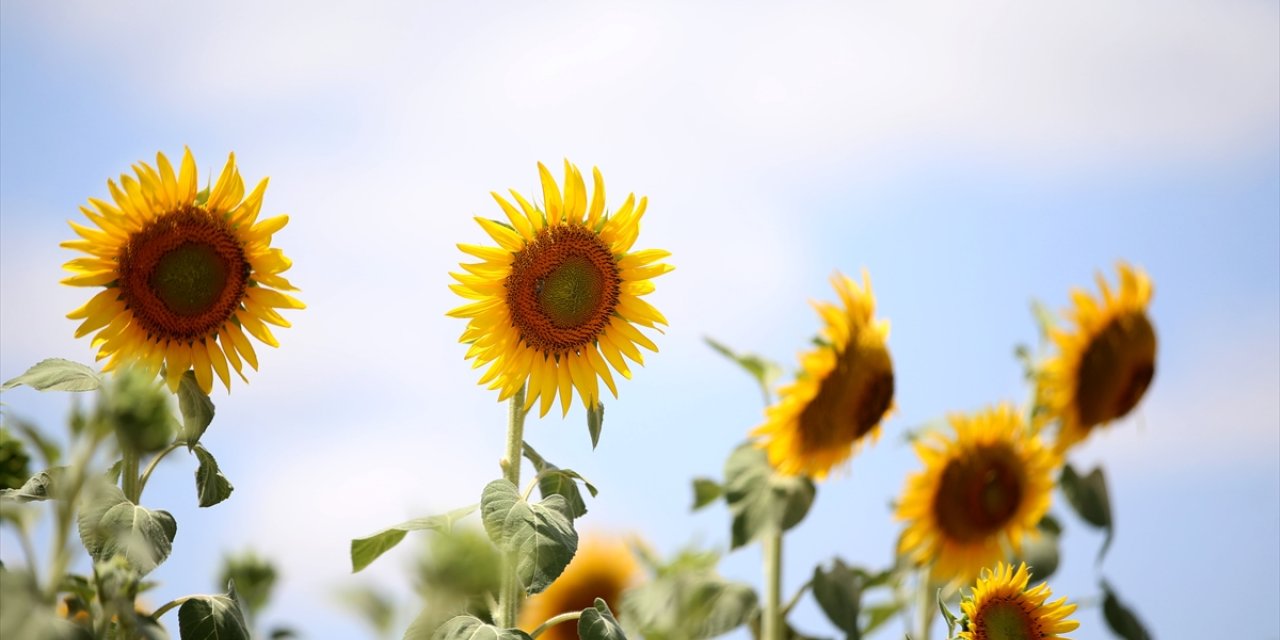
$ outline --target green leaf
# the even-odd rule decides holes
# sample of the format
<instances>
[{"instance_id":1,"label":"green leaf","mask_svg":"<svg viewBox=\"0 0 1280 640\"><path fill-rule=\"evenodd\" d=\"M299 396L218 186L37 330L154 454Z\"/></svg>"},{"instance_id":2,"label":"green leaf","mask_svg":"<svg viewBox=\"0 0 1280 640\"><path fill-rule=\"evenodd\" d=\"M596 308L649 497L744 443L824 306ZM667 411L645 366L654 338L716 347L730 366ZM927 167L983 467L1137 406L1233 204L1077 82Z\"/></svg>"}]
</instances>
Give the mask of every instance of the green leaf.
<instances>
[{"instance_id":1,"label":"green leaf","mask_svg":"<svg viewBox=\"0 0 1280 640\"><path fill-rule=\"evenodd\" d=\"M744 443L735 450L726 461L724 495L733 516L731 548L743 546L768 530L773 529L784 531L793 527L805 517L815 497L816 490L811 478L800 476L786 476L776 473L768 462L766 454L750 443Z\"/></svg>"},{"instance_id":2,"label":"green leaf","mask_svg":"<svg viewBox=\"0 0 1280 640\"><path fill-rule=\"evenodd\" d=\"M866 607L867 618L867 622L862 631L864 637L872 633L898 613L902 607L902 603L888 602Z\"/></svg>"},{"instance_id":3,"label":"green leaf","mask_svg":"<svg viewBox=\"0 0 1280 640\"><path fill-rule=\"evenodd\" d=\"M212 454L201 445L195 444L193 448L199 461L199 465L195 473L198 501L199 507L207 507L215 505L227 499L235 489L227 478L222 474L216 461Z\"/></svg>"},{"instance_id":4,"label":"green leaf","mask_svg":"<svg viewBox=\"0 0 1280 640\"><path fill-rule=\"evenodd\" d=\"M696 511L718 500L723 494L723 487L718 483L708 478L699 477L693 480L694 502L692 510Z\"/></svg>"},{"instance_id":5,"label":"green leaf","mask_svg":"<svg viewBox=\"0 0 1280 640\"><path fill-rule=\"evenodd\" d=\"M98 484L87 491L85 501L81 506L78 518L79 531L85 547L97 562L107 561L118 554L123 556L130 566L143 575L153 570L169 556L176 533L176 521L168 512L161 510L152 511L129 502L119 488L111 485Z\"/></svg>"},{"instance_id":6,"label":"green leaf","mask_svg":"<svg viewBox=\"0 0 1280 640\"><path fill-rule=\"evenodd\" d=\"M1026 562L1035 581L1045 581L1058 569L1060 559L1059 542L1060 526L1055 519L1046 514L1037 526L1038 534L1025 536L1022 540L1020 554L1015 554L1010 557L1010 562L1016 566L1018 562Z\"/></svg>"},{"instance_id":7,"label":"green leaf","mask_svg":"<svg viewBox=\"0 0 1280 640\"><path fill-rule=\"evenodd\" d=\"M587 411L587 420L588 428L592 443L593 450L597 447L602 430L604 415L604 404L598 400L595 406Z\"/></svg>"},{"instance_id":8,"label":"green leaf","mask_svg":"<svg viewBox=\"0 0 1280 640\"><path fill-rule=\"evenodd\" d=\"M229 591L227 595L205 596L196 596L182 604L178 612L180 636L182 640L250 640L251 636L242 611L233 585L229 585Z\"/></svg>"},{"instance_id":9,"label":"green leaf","mask_svg":"<svg viewBox=\"0 0 1280 640\"><path fill-rule=\"evenodd\" d=\"M935 594L935 598L938 608L941 613L948 630L947 637L949 638L955 636L955 629L958 622L957 616L949 609L943 596L943 589L939 588Z\"/></svg>"},{"instance_id":10,"label":"green leaf","mask_svg":"<svg viewBox=\"0 0 1280 640\"><path fill-rule=\"evenodd\" d=\"M180 411L183 418L183 428L181 438L186 441L189 450L193 449L209 426L215 414L215 407L208 395L200 388L193 371L187 371L182 376L177 393Z\"/></svg>"},{"instance_id":11,"label":"green leaf","mask_svg":"<svg viewBox=\"0 0 1280 640\"><path fill-rule=\"evenodd\" d=\"M654 578L624 593L621 604L622 615L628 627L649 640L685 640L720 636L748 623L753 611L758 611L758 597L750 585L727 581L716 573L717 553L686 550L665 564L653 559L647 560L655 574Z\"/></svg>"},{"instance_id":12,"label":"green leaf","mask_svg":"<svg viewBox=\"0 0 1280 640\"><path fill-rule=\"evenodd\" d=\"M415 629L412 625L404 636L405 640L473 640L531 640L529 635L518 629L502 629L486 623L472 616L456 616L437 629L429 636L425 635L425 630Z\"/></svg>"},{"instance_id":13,"label":"green leaf","mask_svg":"<svg viewBox=\"0 0 1280 640\"><path fill-rule=\"evenodd\" d=\"M16 489L6 489L0 490L0 501L11 501L24 503L52 499L55 488L55 484L65 473L67 467L56 467L51 469L37 473L29 479L20 487Z\"/></svg>"},{"instance_id":14,"label":"green leaf","mask_svg":"<svg viewBox=\"0 0 1280 640\"><path fill-rule=\"evenodd\" d=\"M39 450L45 462L45 466L50 467L57 466L61 456L61 451L57 443L45 437L37 427L22 420L10 419L8 424L18 430L35 448Z\"/></svg>"},{"instance_id":15,"label":"green leaf","mask_svg":"<svg viewBox=\"0 0 1280 640\"><path fill-rule=\"evenodd\" d=\"M562 495L551 495L539 502L531 504L522 499L514 485L505 479L490 482L484 489L480 506L483 524L490 538L500 549L514 557L518 577L530 595L541 592L561 574L576 552L578 537L572 525L572 510Z\"/></svg>"},{"instance_id":16,"label":"green leaf","mask_svg":"<svg viewBox=\"0 0 1280 640\"><path fill-rule=\"evenodd\" d=\"M1105 476L1101 467L1094 468L1087 476L1080 477L1069 463L1064 465L1060 479L1060 485L1070 505L1087 523L1105 530L1105 538L1096 560L1100 562L1108 550L1114 535L1113 519Z\"/></svg>"},{"instance_id":17,"label":"green leaf","mask_svg":"<svg viewBox=\"0 0 1280 640\"><path fill-rule=\"evenodd\" d=\"M597 489L577 472L566 469L562 469L547 461L526 442L524 442L524 455L534 466L541 495L545 498L551 495L562 495L567 502L575 519L587 514L587 508L576 483L580 480L594 498L598 493Z\"/></svg>"},{"instance_id":18,"label":"green leaf","mask_svg":"<svg viewBox=\"0 0 1280 640\"><path fill-rule=\"evenodd\" d=\"M0 385L0 390L7 390L22 385L41 391L70 391L79 392L97 390L103 382L98 372L85 365L59 358L51 358L42 361L30 368L24 373Z\"/></svg>"},{"instance_id":19,"label":"green leaf","mask_svg":"<svg viewBox=\"0 0 1280 640\"><path fill-rule=\"evenodd\" d=\"M350 550L353 573L359 572L383 554L397 545L409 531L424 530L449 531L455 522L475 511L478 505L471 505L445 514L410 520L391 527L367 537L352 540Z\"/></svg>"},{"instance_id":20,"label":"green leaf","mask_svg":"<svg viewBox=\"0 0 1280 640\"><path fill-rule=\"evenodd\" d=\"M864 570L847 566L841 559L835 558L829 570L820 565L815 568L812 584L812 592L820 607L834 625L846 634L850 640L856 640L862 637L858 625L862 607L861 603L863 591L867 588L870 577Z\"/></svg>"},{"instance_id":21,"label":"green leaf","mask_svg":"<svg viewBox=\"0 0 1280 640\"><path fill-rule=\"evenodd\" d=\"M722 355L738 364L757 382L767 403L770 397L770 389L773 384L782 374L782 368L775 363L759 356L747 353L739 354L728 347L709 337L704 337L705 342L713 349Z\"/></svg>"},{"instance_id":22,"label":"green leaf","mask_svg":"<svg viewBox=\"0 0 1280 640\"><path fill-rule=\"evenodd\" d=\"M594 601L594 607L583 610L578 622L578 632L580 640L626 640L625 634L604 600L597 597Z\"/></svg>"},{"instance_id":23,"label":"green leaf","mask_svg":"<svg viewBox=\"0 0 1280 640\"><path fill-rule=\"evenodd\" d=\"M1150 640L1151 636L1134 613L1120 601L1107 582L1103 579L1101 586L1104 592L1103 613L1109 627L1119 636L1127 640Z\"/></svg>"}]
</instances>

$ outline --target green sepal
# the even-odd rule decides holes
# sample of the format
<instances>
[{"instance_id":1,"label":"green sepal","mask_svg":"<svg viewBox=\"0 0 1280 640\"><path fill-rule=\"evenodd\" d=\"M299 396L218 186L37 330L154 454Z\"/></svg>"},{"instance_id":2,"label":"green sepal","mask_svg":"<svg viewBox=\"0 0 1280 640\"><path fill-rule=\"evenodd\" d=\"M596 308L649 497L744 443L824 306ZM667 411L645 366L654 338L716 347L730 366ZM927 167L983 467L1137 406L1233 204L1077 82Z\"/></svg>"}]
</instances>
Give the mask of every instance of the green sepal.
<instances>
[{"instance_id":1,"label":"green sepal","mask_svg":"<svg viewBox=\"0 0 1280 640\"><path fill-rule=\"evenodd\" d=\"M578 538L572 524L572 510L562 495L550 495L538 503L529 503L522 498L513 484L505 479L490 482L483 491L480 507L484 528L493 542L514 560L518 579L530 595L541 592L560 575L576 553Z\"/></svg>"},{"instance_id":2,"label":"green sepal","mask_svg":"<svg viewBox=\"0 0 1280 640\"><path fill-rule=\"evenodd\" d=\"M181 640L249 640L251 636L233 583L228 583L228 594L209 596L194 596L180 606L178 615Z\"/></svg>"},{"instance_id":3,"label":"green sepal","mask_svg":"<svg viewBox=\"0 0 1280 640\"><path fill-rule=\"evenodd\" d=\"M183 426L181 438L186 441L189 452L193 449L210 424L215 414L215 407L208 395L200 388L193 371L186 371L180 381L177 393L180 411L183 418Z\"/></svg>"},{"instance_id":4,"label":"green sepal","mask_svg":"<svg viewBox=\"0 0 1280 640\"><path fill-rule=\"evenodd\" d=\"M735 450L726 461L725 472L724 496L733 515L731 548L735 549L746 544L770 529L785 531L795 526L804 518L812 504L816 493L816 487L810 478L802 476L787 476L777 473L768 462L765 452L750 443L744 443Z\"/></svg>"},{"instance_id":5,"label":"green sepal","mask_svg":"<svg viewBox=\"0 0 1280 640\"><path fill-rule=\"evenodd\" d=\"M597 447L603 426L604 414L604 407L603 402L597 401L595 406L587 410L587 424L593 450Z\"/></svg>"},{"instance_id":6,"label":"green sepal","mask_svg":"<svg viewBox=\"0 0 1280 640\"><path fill-rule=\"evenodd\" d=\"M1114 527L1110 502L1105 476L1101 467L1095 468L1085 476L1079 476L1073 467L1068 462L1062 469L1059 483L1069 503L1077 514L1090 525L1105 530L1105 538L1097 557L1097 562L1101 562L1111 544L1114 534Z\"/></svg>"},{"instance_id":7,"label":"green sepal","mask_svg":"<svg viewBox=\"0 0 1280 640\"><path fill-rule=\"evenodd\" d=\"M424 530L449 531L455 522L476 510L477 505L471 505L445 514L410 520L388 528L367 537L351 540L350 551L353 573L359 572L383 554L397 545L409 531Z\"/></svg>"},{"instance_id":8,"label":"green sepal","mask_svg":"<svg viewBox=\"0 0 1280 640\"><path fill-rule=\"evenodd\" d=\"M61 358L50 358L41 361L22 374L5 382L0 386L0 390L7 390L22 385L41 391L65 391L80 392L98 390L102 384L102 379L100 374L88 366Z\"/></svg>"}]
</instances>

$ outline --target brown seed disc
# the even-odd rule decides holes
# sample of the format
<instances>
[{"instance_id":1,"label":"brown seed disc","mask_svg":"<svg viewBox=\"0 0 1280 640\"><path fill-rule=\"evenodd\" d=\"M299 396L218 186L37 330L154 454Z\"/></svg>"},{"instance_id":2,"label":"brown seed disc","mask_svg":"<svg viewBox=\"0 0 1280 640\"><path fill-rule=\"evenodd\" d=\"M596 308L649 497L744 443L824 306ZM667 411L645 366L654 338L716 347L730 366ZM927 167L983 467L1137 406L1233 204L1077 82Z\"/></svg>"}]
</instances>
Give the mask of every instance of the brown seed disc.
<instances>
[{"instance_id":1,"label":"brown seed disc","mask_svg":"<svg viewBox=\"0 0 1280 640\"><path fill-rule=\"evenodd\" d=\"M962 458L951 460L943 470L933 508L938 525L950 539L966 542L981 540L1001 530L1017 512L1023 496L1025 480L1015 452L1005 444L990 444L973 450Z\"/></svg>"},{"instance_id":2,"label":"brown seed disc","mask_svg":"<svg viewBox=\"0 0 1280 640\"><path fill-rule=\"evenodd\" d=\"M615 259L607 245L590 230L578 225L557 225L542 229L535 239L515 255L510 274L505 281L507 302L511 312L513 324L526 344L546 354L565 353L592 344L607 326L619 300L621 280Z\"/></svg>"},{"instance_id":3,"label":"brown seed disc","mask_svg":"<svg viewBox=\"0 0 1280 640\"><path fill-rule=\"evenodd\" d=\"M1087 427L1117 419L1128 414L1142 397L1154 376L1155 368L1156 340L1153 327L1143 312L1116 317L1090 342L1081 359L1077 372L1076 408L1080 423Z\"/></svg>"},{"instance_id":4,"label":"brown seed disc","mask_svg":"<svg viewBox=\"0 0 1280 640\"><path fill-rule=\"evenodd\" d=\"M884 348L861 346L855 342L837 357L836 366L822 382L816 395L803 409L799 418L802 447L806 451L817 451L831 446L855 442L873 429L880 421L891 404L894 391L894 375Z\"/></svg>"},{"instance_id":5,"label":"brown seed disc","mask_svg":"<svg viewBox=\"0 0 1280 640\"><path fill-rule=\"evenodd\" d=\"M215 332L239 307L248 284L251 268L239 240L223 220L195 205L163 214L130 237L119 257L119 286L123 299L140 326L153 338L193 341Z\"/></svg>"}]
</instances>

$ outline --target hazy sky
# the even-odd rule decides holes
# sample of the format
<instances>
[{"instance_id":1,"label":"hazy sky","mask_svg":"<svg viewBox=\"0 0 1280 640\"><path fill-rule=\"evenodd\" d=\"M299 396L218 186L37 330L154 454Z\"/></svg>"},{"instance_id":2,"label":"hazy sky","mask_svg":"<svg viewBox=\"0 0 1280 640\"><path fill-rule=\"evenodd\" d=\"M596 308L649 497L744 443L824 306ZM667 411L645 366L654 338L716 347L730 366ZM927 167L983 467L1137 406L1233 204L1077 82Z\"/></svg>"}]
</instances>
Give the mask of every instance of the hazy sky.
<instances>
[{"instance_id":1,"label":"hazy sky","mask_svg":"<svg viewBox=\"0 0 1280 640\"><path fill-rule=\"evenodd\" d=\"M1151 313L1161 342L1156 380L1137 413L1071 455L1078 468L1105 462L1117 516L1117 538L1101 571L1160 638L1280 636L1280 181L1280 9L1271 1L1004 3L646 3L644 7L559 3L421 6L294 3L47 3L1 0L0 35L0 378L8 379L45 356L93 360L64 314L87 299L87 292L57 285L78 206L135 162L191 146L205 179L235 150L246 182L270 175L264 213L290 213L292 223L274 238L297 265L291 273L307 305L245 385L214 393L219 415L204 439L237 489L228 503L197 510L188 459L166 463L149 486L145 506L170 509L180 523L173 556L153 576L163 584L154 599L212 590L219 554L252 545L279 560L284 581L266 620L288 622L312 638L361 637L364 628L334 606L334 591L374 580L408 600L410 543L349 578L348 541L405 519L472 503L497 470L507 411L464 361L447 273L463 258L455 242L486 242L472 215L499 216L488 192L512 187L537 194L536 161L600 166L615 206L631 190L651 198L638 246L669 249L676 268L649 298L672 322L655 353L609 404L601 446L592 453L581 411L530 423L527 437L549 460L580 471L602 490L581 529L639 533L665 552L691 541L727 546L727 515L721 507L691 516L689 478L719 474L724 457L762 417L753 383L701 344L705 334L792 366L820 323L805 301L830 298L829 273L870 271L897 370L897 407L881 442L855 458L848 472L822 485L809 519L787 536L785 592L833 554L866 566L887 564L899 528L886 507L918 464L900 434L948 412L1027 397L1012 347L1037 339L1029 298L1063 309L1069 292L1122 258L1146 268L1156 283ZM1054 592L1076 599L1098 594L1092 558L1101 538L1055 503L1069 530ZM14 412L60 430L67 398L18 389L3 399ZM723 572L759 584L759 553L752 547L728 556ZM1109 638L1097 607L1080 610L1078 639ZM805 632L835 633L808 599L792 620ZM17 558L6 532L0 558Z\"/></svg>"}]
</instances>

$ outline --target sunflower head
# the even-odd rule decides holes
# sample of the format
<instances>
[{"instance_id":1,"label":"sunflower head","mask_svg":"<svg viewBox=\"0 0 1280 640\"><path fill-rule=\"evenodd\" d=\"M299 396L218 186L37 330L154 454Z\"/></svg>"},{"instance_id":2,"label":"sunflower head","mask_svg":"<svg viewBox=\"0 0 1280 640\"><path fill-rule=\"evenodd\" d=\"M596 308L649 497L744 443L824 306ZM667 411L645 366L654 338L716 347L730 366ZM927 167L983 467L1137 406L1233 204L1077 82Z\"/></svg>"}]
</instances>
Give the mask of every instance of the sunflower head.
<instances>
[{"instance_id":1,"label":"sunflower head","mask_svg":"<svg viewBox=\"0 0 1280 640\"><path fill-rule=\"evenodd\" d=\"M1038 378L1037 399L1049 419L1058 419L1060 428L1056 447L1060 452L1085 439L1093 428L1125 416L1139 403L1154 377L1157 339L1147 311L1152 294L1152 283L1145 273L1124 263L1119 263L1119 287L1114 292L1100 273L1097 278L1102 297L1095 298L1080 290L1072 291L1073 307L1066 314L1074 327L1050 330L1050 336L1059 353L1046 362Z\"/></svg>"},{"instance_id":2,"label":"sunflower head","mask_svg":"<svg viewBox=\"0 0 1280 640\"><path fill-rule=\"evenodd\" d=\"M909 476L895 516L907 522L899 548L921 565L932 563L932 574L935 581L970 582L983 567L988 567L1005 557L1005 543L1019 551L1023 535L1037 535L1035 527L1048 508L1059 458L1026 429L1021 415L1007 403L971 415L952 415L948 419L955 432L954 440L935 431L917 441L914 449L926 468Z\"/></svg>"},{"instance_id":3,"label":"sunflower head","mask_svg":"<svg viewBox=\"0 0 1280 640\"><path fill-rule=\"evenodd\" d=\"M961 607L967 619L966 627L958 636L964 640L1068 640L1059 634L1070 632L1078 627L1078 621L1065 619L1076 610L1076 604L1067 604L1065 596L1051 602L1046 602L1052 592L1044 582L1028 590L1029 574L1025 562L1016 569L1000 561L994 571L985 568L970 596L962 600Z\"/></svg>"},{"instance_id":4,"label":"sunflower head","mask_svg":"<svg viewBox=\"0 0 1280 640\"><path fill-rule=\"evenodd\" d=\"M865 439L878 437L881 421L892 408L894 388L893 366L887 347L888 321L874 319L874 300L868 276L864 271L862 285L838 273L832 277L832 283L840 299L839 303L818 302L813 304L824 322L818 347L801 354L801 370L795 381L779 390L779 401L766 409L766 422L753 431L759 446L766 450L771 464L781 473L824 479L832 468L850 458L856 446Z\"/></svg>"},{"instance_id":5,"label":"sunflower head","mask_svg":"<svg viewBox=\"0 0 1280 640\"><path fill-rule=\"evenodd\" d=\"M596 598L603 598L614 613L618 612L623 591L634 584L640 574L639 566L627 544L620 540L601 538L586 538L565 570L548 588L527 600L520 614L520 628L530 633L548 619L561 613L579 611L592 607ZM538 638L546 640L575 640L579 637L575 623L562 623L550 628Z\"/></svg>"},{"instance_id":6,"label":"sunflower head","mask_svg":"<svg viewBox=\"0 0 1280 640\"><path fill-rule=\"evenodd\" d=\"M590 200L579 168L566 161L563 192L545 165L538 164L543 190L543 206L536 206L512 189L513 204L497 193L492 193L507 221L475 218L498 246L457 245L480 262L462 263L463 272L450 274L458 282L450 288L470 302L449 312L450 316L470 319L459 341L470 346L465 357L475 360L474 367L488 367L479 382L499 391L499 400L507 399L528 383L525 411L540 398L540 415L546 415L558 393L563 413L567 413L575 390L588 409L599 403L599 379L617 396L610 367L628 379L631 374L626 358L643 365L640 346L655 352L658 347L636 327L655 329L668 323L663 315L641 297L655 290L652 279L673 269L660 261L671 254L661 250L632 251L648 201L630 194L616 212L606 214L604 182L598 169L593 169L593 187Z\"/></svg>"},{"instance_id":7,"label":"sunflower head","mask_svg":"<svg viewBox=\"0 0 1280 640\"><path fill-rule=\"evenodd\" d=\"M247 197L232 154L214 186L206 193L197 193L197 167L188 148L177 173L163 154L157 154L155 168L143 162L134 166L134 176L122 175L119 182L108 181L111 202L93 197L81 210L92 225L69 223L79 238L61 246L88 254L64 265L73 274L63 284L99 289L87 303L67 316L82 321L76 332L77 338L93 333L92 345L98 349L97 359L108 359L103 370L111 370L124 363L136 363L155 376L163 367L169 387L175 391L183 373L191 369L205 394L211 391L214 374L230 389L229 364L243 380L242 361L257 369L257 357L247 335L272 346L279 346L267 325L290 326L275 308L301 309L305 305L281 291L297 290L281 274L292 265L279 249L271 248L271 237L288 223L287 215L258 220L267 180L263 179Z\"/></svg>"}]
</instances>

